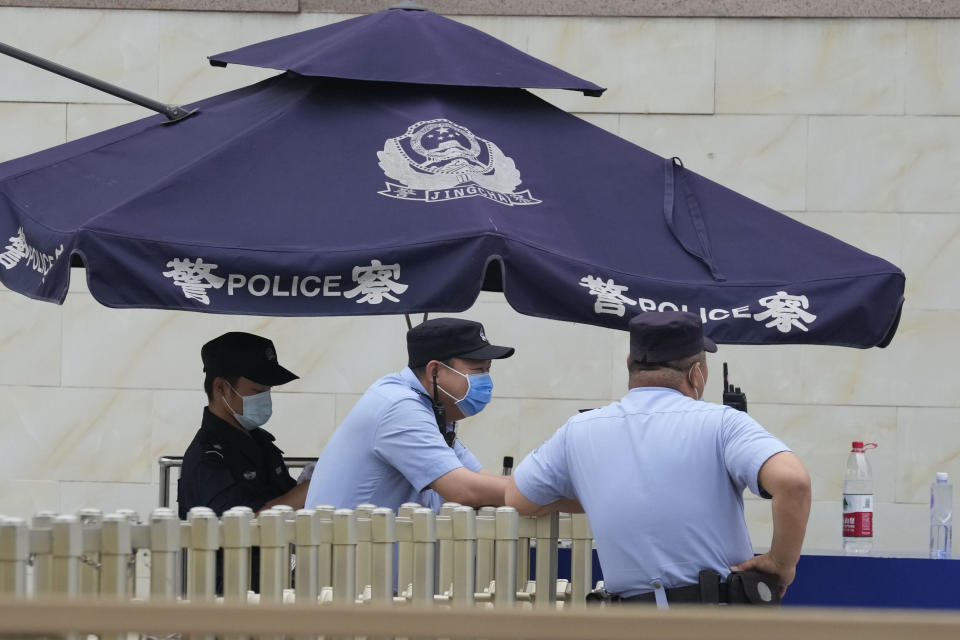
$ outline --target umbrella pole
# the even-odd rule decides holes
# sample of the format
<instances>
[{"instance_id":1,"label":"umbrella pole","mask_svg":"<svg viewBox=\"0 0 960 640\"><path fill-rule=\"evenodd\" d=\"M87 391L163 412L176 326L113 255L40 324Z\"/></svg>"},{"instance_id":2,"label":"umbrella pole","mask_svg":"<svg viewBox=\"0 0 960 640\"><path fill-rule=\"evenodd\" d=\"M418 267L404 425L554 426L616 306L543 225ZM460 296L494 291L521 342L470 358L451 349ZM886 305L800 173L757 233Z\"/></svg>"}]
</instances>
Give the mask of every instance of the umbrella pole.
<instances>
[{"instance_id":1,"label":"umbrella pole","mask_svg":"<svg viewBox=\"0 0 960 640\"><path fill-rule=\"evenodd\" d=\"M162 114L166 116L169 122L177 122L197 113L197 110L188 111L178 106L165 104L59 64L0 42L0 52L9 56L117 97Z\"/></svg>"},{"instance_id":2,"label":"umbrella pole","mask_svg":"<svg viewBox=\"0 0 960 640\"><path fill-rule=\"evenodd\" d=\"M408 327L408 330L413 328L411 319L410 314L404 314L405 319ZM422 318L421 323L427 321L429 313L424 313Z\"/></svg>"}]
</instances>

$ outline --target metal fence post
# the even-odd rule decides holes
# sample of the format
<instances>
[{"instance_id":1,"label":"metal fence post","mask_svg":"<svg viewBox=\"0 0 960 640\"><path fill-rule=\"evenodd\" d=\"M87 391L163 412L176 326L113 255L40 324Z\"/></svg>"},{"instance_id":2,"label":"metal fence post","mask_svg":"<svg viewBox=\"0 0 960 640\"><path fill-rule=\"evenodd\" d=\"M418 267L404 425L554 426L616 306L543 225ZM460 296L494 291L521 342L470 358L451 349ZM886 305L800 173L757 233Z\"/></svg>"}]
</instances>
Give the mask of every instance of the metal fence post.
<instances>
[{"instance_id":1,"label":"metal fence post","mask_svg":"<svg viewBox=\"0 0 960 640\"><path fill-rule=\"evenodd\" d=\"M453 557L453 603L461 605L472 605L474 601L476 548L477 541L476 518L473 507L462 506L454 509L452 519Z\"/></svg>"},{"instance_id":2,"label":"metal fence post","mask_svg":"<svg viewBox=\"0 0 960 640\"><path fill-rule=\"evenodd\" d=\"M371 570L372 574L371 591L372 600L380 602L393 602L394 549L397 540L394 513L390 508L376 508L371 515Z\"/></svg>"},{"instance_id":3,"label":"metal fence post","mask_svg":"<svg viewBox=\"0 0 960 640\"><path fill-rule=\"evenodd\" d=\"M357 505L355 509L357 533L357 552L356 567L358 595L363 595L367 587L372 586L372 529L371 516L376 506L367 503Z\"/></svg>"},{"instance_id":4,"label":"metal fence post","mask_svg":"<svg viewBox=\"0 0 960 640\"><path fill-rule=\"evenodd\" d=\"M333 532L334 536L333 551L333 601L338 602L354 603L357 595L356 576L356 549L357 541L356 518L353 509L338 509L334 512L333 521Z\"/></svg>"},{"instance_id":5,"label":"metal fence post","mask_svg":"<svg viewBox=\"0 0 960 640\"><path fill-rule=\"evenodd\" d=\"M296 515L294 509L288 505L276 505L270 509L283 514L283 534L288 542L283 551L281 601L282 597L283 589L289 589L292 585L292 564L291 559L292 551L291 546L295 536L295 525Z\"/></svg>"},{"instance_id":6,"label":"metal fence post","mask_svg":"<svg viewBox=\"0 0 960 640\"><path fill-rule=\"evenodd\" d=\"M432 510L427 508L420 508L415 510L412 517L413 523L413 564L412 568L413 602L432 605L434 593L434 578L437 535L436 530L436 516Z\"/></svg>"},{"instance_id":7,"label":"metal fence post","mask_svg":"<svg viewBox=\"0 0 960 640\"><path fill-rule=\"evenodd\" d=\"M455 509L463 505L455 502L445 502L441 507L436 520L438 546L437 565L435 572L436 578L436 594L447 594L452 590L454 554L452 518Z\"/></svg>"},{"instance_id":8,"label":"metal fence post","mask_svg":"<svg viewBox=\"0 0 960 640\"><path fill-rule=\"evenodd\" d=\"M117 509L114 513L123 517L130 523L132 542L132 550L130 555L126 574L128 583L127 592L131 597L136 597L137 593L137 589L138 575L141 570L141 561L147 552L145 544L141 549L136 543L134 531L141 523L141 518L137 511L130 509Z\"/></svg>"},{"instance_id":9,"label":"metal fence post","mask_svg":"<svg viewBox=\"0 0 960 640\"><path fill-rule=\"evenodd\" d=\"M516 579L519 590L526 590L528 583L531 579L530 559L531 555L531 539L536 537L536 518L529 516L521 516L519 520L519 531L517 561L517 574Z\"/></svg>"},{"instance_id":10,"label":"metal fence post","mask_svg":"<svg viewBox=\"0 0 960 640\"><path fill-rule=\"evenodd\" d=\"M252 527L248 514L238 510L230 509L223 513L221 517L223 557L223 597L225 602L233 602L246 603L250 578L250 551L252 543Z\"/></svg>"},{"instance_id":11,"label":"metal fence post","mask_svg":"<svg viewBox=\"0 0 960 640\"><path fill-rule=\"evenodd\" d=\"M82 532L83 544L83 551L79 575L79 592L85 596L96 596L100 591L100 571L101 567L100 540L103 518L103 514L100 509L92 508L83 508L78 511Z\"/></svg>"},{"instance_id":12,"label":"metal fence post","mask_svg":"<svg viewBox=\"0 0 960 640\"><path fill-rule=\"evenodd\" d=\"M27 586L26 568L30 553L29 536L29 530L25 522L19 518L8 518L0 517L0 594L7 596L22 597L26 596Z\"/></svg>"},{"instance_id":13,"label":"metal fence post","mask_svg":"<svg viewBox=\"0 0 960 640\"><path fill-rule=\"evenodd\" d=\"M116 598L123 598L130 595L129 566L131 556L133 552L131 537L131 525L127 516L113 513L105 516L102 523L101 542L101 594Z\"/></svg>"},{"instance_id":14,"label":"metal fence post","mask_svg":"<svg viewBox=\"0 0 960 640\"><path fill-rule=\"evenodd\" d=\"M79 519L72 515L62 515L55 518L52 526L53 546L53 592L68 597L77 597L79 590L79 581L80 559L83 554L83 536Z\"/></svg>"},{"instance_id":15,"label":"metal fence post","mask_svg":"<svg viewBox=\"0 0 960 640\"><path fill-rule=\"evenodd\" d=\"M572 514L571 574L572 591L570 604L574 607L586 607L586 596L592 589L592 557L593 537L591 528L585 514Z\"/></svg>"},{"instance_id":16,"label":"metal fence post","mask_svg":"<svg viewBox=\"0 0 960 640\"><path fill-rule=\"evenodd\" d=\"M557 547L559 531L559 514L555 512L547 515L539 516L536 521L536 590L535 607L540 608L551 607L555 606L557 595Z\"/></svg>"},{"instance_id":17,"label":"metal fence post","mask_svg":"<svg viewBox=\"0 0 960 640\"><path fill-rule=\"evenodd\" d=\"M282 602L285 579L285 571L286 553L289 546L285 516L283 512L271 508L260 512L258 519L259 525L260 559L260 602ZM287 564L286 572L290 571Z\"/></svg>"},{"instance_id":18,"label":"metal fence post","mask_svg":"<svg viewBox=\"0 0 960 640\"><path fill-rule=\"evenodd\" d=\"M51 511L40 511L32 518L30 538L44 538L47 542L45 552L35 554L33 561L33 594L49 594L53 592L53 565L52 542L52 526L57 514Z\"/></svg>"},{"instance_id":19,"label":"metal fence post","mask_svg":"<svg viewBox=\"0 0 960 640\"><path fill-rule=\"evenodd\" d=\"M295 539L297 560L295 593L297 604L307 603L316 604L318 599L320 586L319 575L319 550L321 543L321 514L313 509L301 509L296 512L296 534Z\"/></svg>"},{"instance_id":20,"label":"metal fence post","mask_svg":"<svg viewBox=\"0 0 960 640\"><path fill-rule=\"evenodd\" d=\"M321 593L325 587L332 587L333 516L335 509L332 505L321 505L314 508L319 517L320 542L318 549L318 587Z\"/></svg>"},{"instance_id":21,"label":"metal fence post","mask_svg":"<svg viewBox=\"0 0 960 640\"><path fill-rule=\"evenodd\" d=\"M180 565L181 535L180 520L172 510L167 508L156 508L150 514L150 597L154 599L176 600L179 590L180 582L178 573Z\"/></svg>"},{"instance_id":22,"label":"metal fence post","mask_svg":"<svg viewBox=\"0 0 960 640\"><path fill-rule=\"evenodd\" d=\"M412 517L415 510L422 507L417 503L404 503L398 508L395 522L397 537L397 587L398 595L403 596L408 590L412 589L413 545L413 524Z\"/></svg>"},{"instance_id":23,"label":"metal fence post","mask_svg":"<svg viewBox=\"0 0 960 640\"><path fill-rule=\"evenodd\" d=\"M496 530L495 553L496 557L495 576L495 591L494 602L495 606L513 606L517 599L517 577L519 525L519 515L514 507L499 507L496 511Z\"/></svg>"},{"instance_id":24,"label":"metal fence post","mask_svg":"<svg viewBox=\"0 0 960 640\"><path fill-rule=\"evenodd\" d=\"M219 520L211 509L204 507L193 507L188 514L190 527L188 584L188 597L191 602L211 601L215 600L216 553L219 546Z\"/></svg>"},{"instance_id":25,"label":"metal fence post","mask_svg":"<svg viewBox=\"0 0 960 640\"><path fill-rule=\"evenodd\" d=\"M475 592L482 593L490 589L491 583L494 579L496 526L495 521L496 507L482 507L477 513L476 517L477 539L477 553L475 583Z\"/></svg>"}]
</instances>

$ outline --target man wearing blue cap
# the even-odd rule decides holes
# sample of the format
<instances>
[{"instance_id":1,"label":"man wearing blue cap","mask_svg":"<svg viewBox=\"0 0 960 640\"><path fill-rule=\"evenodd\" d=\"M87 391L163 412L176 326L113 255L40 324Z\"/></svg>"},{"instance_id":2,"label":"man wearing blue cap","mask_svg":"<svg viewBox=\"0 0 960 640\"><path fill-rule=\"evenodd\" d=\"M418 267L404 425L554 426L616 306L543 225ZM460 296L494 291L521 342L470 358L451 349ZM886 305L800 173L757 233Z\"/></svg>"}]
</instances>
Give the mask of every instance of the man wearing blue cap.
<instances>
[{"instance_id":1,"label":"man wearing blue cap","mask_svg":"<svg viewBox=\"0 0 960 640\"><path fill-rule=\"evenodd\" d=\"M456 437L455 422L480 412L491 399L493 386L490 374L491 360L511 357L515 349L490 344L480 323L457 318L437 318L422 323L407 332L408 367L379 379L366 391L328 441L313 471L306 507L328 504L340 508L353 508L364 502L395 509L405 502L415 502L438 509L444 500L472 506L503 505L506 478L485 472L475 457Z\"/></svg>"},{"instance_id":2,"label":"man wearing blue cap","mask_svg":"<svg viewBox=\"0 0 960 640\"><path fill-rule=\"evenodd\" d=\"M519 464L507 489L507 503L530 515L582 507L592 526L607 591L618 601L655 602L664 608L668 602L737 603L771 604L778 602L795 575L810 508L810 478L798 457L746 413L702 400L708 376L705 352L716 352L715 342L703 336L701 320L694 314L668 311L641 313L630 321L629 393L616 403L575 416ZM774 534L769 552L755 557L744 517L743 489L772 500Z\"/></svg>"}]
</instances>

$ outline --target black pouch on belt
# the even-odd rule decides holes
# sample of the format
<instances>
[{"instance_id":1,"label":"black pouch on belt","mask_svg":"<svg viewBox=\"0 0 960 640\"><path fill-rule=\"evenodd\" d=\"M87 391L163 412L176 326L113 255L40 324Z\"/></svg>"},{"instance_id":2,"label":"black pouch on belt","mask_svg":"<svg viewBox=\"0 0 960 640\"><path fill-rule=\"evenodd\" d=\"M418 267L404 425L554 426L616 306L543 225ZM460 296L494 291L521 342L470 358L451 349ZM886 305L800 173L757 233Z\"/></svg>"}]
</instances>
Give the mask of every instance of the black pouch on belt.
<instances>
[{"instance_id":1,"label":"black pouch on belt","mask_svg":"<svg viewBox=\"0 0 960 640\"><path fill-rule=\"evenodd\" d=\"M710 569L705 569L700 571L698 576L699 596L701 603L710 604L719 604L720 600L720 575L717 571Z\"/></svg>"},{"instance_id":2,"label":"black pouch on belt","mask_svg":"<svg viewBox=\"0 0 960 640\"><path fill-rule=\"evenodd\" d=\"M727 579L729 600L730 604L773 605L780 605L780 588L776 576L753 570L731 572Z\"/></svg>"},{"instance_id":3,"label":"black pouch on belt","mask_svg":"<svg viewBox=\"0 0 960 640\"><path fill-rule=\"evenodd\" d=\"M587 603L596 604L604 604L619 603L621 598L617 595L611 594L602 589L594 589L586 595L585 599Z\"/></svg>"}]
</instances>

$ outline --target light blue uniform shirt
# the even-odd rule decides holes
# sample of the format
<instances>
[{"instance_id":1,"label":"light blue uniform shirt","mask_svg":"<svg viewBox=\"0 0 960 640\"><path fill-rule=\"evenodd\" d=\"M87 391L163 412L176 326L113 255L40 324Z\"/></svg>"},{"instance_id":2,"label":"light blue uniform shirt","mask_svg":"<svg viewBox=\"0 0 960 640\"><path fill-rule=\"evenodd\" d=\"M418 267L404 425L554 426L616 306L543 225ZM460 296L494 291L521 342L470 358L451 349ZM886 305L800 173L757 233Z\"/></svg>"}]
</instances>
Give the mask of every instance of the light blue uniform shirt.
<instances>
[{"instance_id":1,"label":"light blue uniform shirt","mask_svg":"<svg viewBox=\"0 0 960 640\"><path fill-rule=\"evenodd\" d=\"M399 373L388 375L376 381L364 394L337 429L325 447L314 469L306 501L307 509L326 503L339 508L353 508L358 504L369 503L396 510L403 502L417 502L438 511L443 499L428 487L436 479L461 466L477 472L482 467L473 454L457 440L451 450L440 433L427 391L408 367Z\"/></svg>"},{"instance_id":2,"label":"light blue uniform shirt","mask_svg":"<svg viewBox=\"0 0 960 640\"><path fill-rule=\"evenodd\" d=\"M759 496L758 470L769 457L788 448L745 413L724 406L690 399L676 390L656 387L635 388L618 402L573 417L546 442L525 458L514 472L515 483L526 498L542 506L562 498L576 498L584 508L593 531L607 591L629 596L653 590L652 583L659 578L668 589L697 583L700 569L714 569L726 578L730 567L754 556L744 516L742 491L746 487Z\"/></svg>"}]
</instances>

